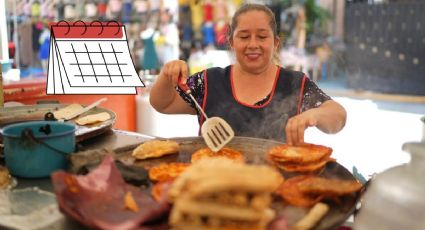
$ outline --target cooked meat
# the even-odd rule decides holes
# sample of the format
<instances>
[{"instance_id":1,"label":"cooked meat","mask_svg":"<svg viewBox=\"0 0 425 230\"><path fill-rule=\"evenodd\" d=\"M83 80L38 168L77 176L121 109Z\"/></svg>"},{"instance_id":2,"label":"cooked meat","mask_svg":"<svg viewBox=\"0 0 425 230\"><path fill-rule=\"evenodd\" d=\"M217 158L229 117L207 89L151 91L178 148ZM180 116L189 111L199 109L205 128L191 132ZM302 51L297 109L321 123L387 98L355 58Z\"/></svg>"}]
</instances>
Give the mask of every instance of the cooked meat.
<instances>
[{"instance_id":1,"label":"cooked meat","mask_svg":"<svg viewBox=\"0 0 425 230\"><path fill-rule=\"evenodd\" d=\"M78 176L62 171L54 172L51 177L56 198L61 211L68 216L76 220L82 224L91 228L100 229L130 229L138 227L142 224L166 215L169 207L164 203L157 203L148 195L144 193L137 187L125 183L114 163L113 159L111 155L107 155L100 165L86 176ZM124 203L125 197L130 191L134 202L132 207L139 207L139 210L133 209L132 211L124 207L129 206Z\"/></svg>"}]
</instances>

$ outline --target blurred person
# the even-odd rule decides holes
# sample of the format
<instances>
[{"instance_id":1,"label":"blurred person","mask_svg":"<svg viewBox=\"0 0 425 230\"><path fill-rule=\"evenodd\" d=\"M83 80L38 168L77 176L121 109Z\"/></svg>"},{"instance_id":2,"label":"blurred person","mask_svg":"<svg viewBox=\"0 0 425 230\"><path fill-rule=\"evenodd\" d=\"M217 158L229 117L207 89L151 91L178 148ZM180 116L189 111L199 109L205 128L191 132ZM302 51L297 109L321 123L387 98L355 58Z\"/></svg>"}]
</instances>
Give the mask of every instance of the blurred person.
<instances>
[{"instance_id":1,"label":"blurred person","mask_svg":"<svg viewBox=\"0 0 425 230\"><path fill-rule=\"evenodd\" d=\"M159 112L169 114L197 114L201 126L205 119L188 96L178 86L178 80L181 75L180 82L188 85L193 95L209 117L219 116L226 120L234 130L236 136L246 136L285 141L291 145L297 145L304 142L304 132L309 127L316 127L326 133L337 133L344 127L346 119L346 110L322 91L314 82L307 78L304 73L283 68L279 66L277 56L280 46L280 42L273 13L267 6L259 4L246 4L237 10L232 18L228 33L228 43L235 56L235 63L224 68L213 67L189 76L188 64L181 60L172 61L164 65L151 91L150 98L151 105Z\"/></svg>"}]
</instances>

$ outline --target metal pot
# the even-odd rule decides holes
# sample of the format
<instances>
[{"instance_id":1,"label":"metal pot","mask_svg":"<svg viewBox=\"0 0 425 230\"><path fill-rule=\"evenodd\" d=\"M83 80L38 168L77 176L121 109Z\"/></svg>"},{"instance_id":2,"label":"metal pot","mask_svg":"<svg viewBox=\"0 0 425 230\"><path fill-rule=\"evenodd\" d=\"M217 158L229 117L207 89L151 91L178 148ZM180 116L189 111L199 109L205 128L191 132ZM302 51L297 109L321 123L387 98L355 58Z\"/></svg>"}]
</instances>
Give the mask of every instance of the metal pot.
<instances>
[{"instance_id":1,"label":"metal pot","mask_svg":"<svg viewBox=\"0 0 425 230\"><path fill-rule=\"evenodd\" d=\"M402 145L402 149L411 154L411 159L409 163L396 166L386 170L380 173L374 178L365 194L359 214L354 224L356 230L380 229L393 230L404 229L415 230L424 229L425 203L425 183L423 183L425 172L425 142L409 142Z\"/></svg>"},{"instance_id":2,"label":"metal pot","mask_svg":"<svg viewBox=\"0 0 425 230\"><path fill-rule=\"evenodd\" d=\"M60 169L65 169L68 165L67 155L75 151L75 126L71 124L67 123L52 121L34 121L30 122L25 122L9 125L3 128L1 132L3 136L4 150L6 166L14 176L29 178L37 178L48 177L54 171Z\"/></svg>"}]
</instances>

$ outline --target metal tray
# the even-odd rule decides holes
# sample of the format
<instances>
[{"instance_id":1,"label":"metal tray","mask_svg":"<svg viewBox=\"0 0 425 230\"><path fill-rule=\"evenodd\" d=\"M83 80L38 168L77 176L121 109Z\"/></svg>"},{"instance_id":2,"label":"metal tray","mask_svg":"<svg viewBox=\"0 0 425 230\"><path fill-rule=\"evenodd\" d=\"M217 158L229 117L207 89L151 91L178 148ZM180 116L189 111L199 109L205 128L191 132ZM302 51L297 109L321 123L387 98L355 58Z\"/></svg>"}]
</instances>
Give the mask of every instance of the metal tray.
<instances>
[{"instance_id":1,"label":"metal tray","mask_svg":"<svg viewBox=\"0 0 425 230\"><path fill-rule=\"evenodd\" d=\"M36 105L30 105L11 107L0 108L0 127L3 127L9 124L27 121L31 121L44 120L45 113L56 111L64 107L68 106L68 104L40 104ZM107 112L111 115L111 119L91 125L81 126L76 124L74 120L66 121L76 125L76 141L80 142L99 135L111 129L115 123L116 119L116 115L113 111L100 107L96 107L79 116L81 116L103 112ZM2 142L2 137L0 134L0 142Z\"/></svg>"},{"instance_id":2,"label":"metal tray","mask_svg":"<svg viewBox=\"0 0 425 230\"><path fill-rule=\"evenodd\" d=\"M249 164L266 164L266 152L272 147L283 143L271 140L246 137L234 137L234 139L226 146L240 151L244 154L245 158ZM356 209L356 205L360 197L360 193L357 193L350 197L344 197L338 204L333 202L329 202L330 210L314 229L316 230L333 229L343 224L353 213ZM192 153L201 148L207 147L201 137L186 137L184 138L169 138L169 140L174 140L180 143L181 148L178 155L171 155L159 158L135 161L133 164L140 167L147 168L166 162L190 162ZM308 210L303 208L299 208L288 205L284 205L283 200L276 198L271 206L279 213L283 213L287 216L288 226L292 225L305 215ZM329 162L322 171L318 172L321 176L328 178L335 178L349 180L356 180L351 172L337 162ZM117 156L120 160L130 162L132 161L131 152L137 146L128 146L115 150ZM282 172L282 174L286 179L300 174ZM142 188L149 192L151 187Z\"/></svg>"}]
</instances>

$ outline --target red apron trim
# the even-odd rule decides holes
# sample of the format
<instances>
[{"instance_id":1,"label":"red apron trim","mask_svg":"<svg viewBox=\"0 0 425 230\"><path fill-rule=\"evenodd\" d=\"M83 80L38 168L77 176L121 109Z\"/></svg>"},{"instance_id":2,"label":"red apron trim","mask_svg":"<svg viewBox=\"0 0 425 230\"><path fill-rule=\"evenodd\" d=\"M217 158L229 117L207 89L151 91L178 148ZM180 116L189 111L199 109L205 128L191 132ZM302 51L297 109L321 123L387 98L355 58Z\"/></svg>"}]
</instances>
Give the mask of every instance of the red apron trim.
<instances>
[{"instance_id":1,"label":"red apron trim","mask_svg":"<svg viewBox=\"0 0 425 230\"><path fill-rule=\"evenodd\" d=\"M303 95L304 87L306 79L306 75L304 75L302 81L299 94L299 100L297 108L297 114L301 113L300 112L301 107L302 103Z\"/></svg>"},{"instance_id":2,"label":"red apron trim","mask_svg":"<svg viewBox=\"0 0 425 230\"><path fill-rule=\"evenodd\" d=\"M274 95L276 87L280 74L281 67L279 65L278 67L275 78L270 95L269 99L264 103L261 105L252 105L242 102L236 97L234 85L233 80L233 64L231 67L231 73L230 77L231 81L232 94L234 98L238 103L247 107L256 108L262 108L268 105L271 101Z\"/></svg>"},{"instance_id":3,"label":"red apron trim","mask_svg":"<svg viewBox=\"0 0 425 230\"><path fill-rule=\"evenodd\" d=\"M204 70L204 95L202 105L202 109L205 111L206 102L208 93L207 72L208 71ZM199 127L199 132L198 130L199 136L201 133L201 127L203 123L205 120L205 118L201 112L200 116Z\"/></svg>"}]
</instances>

